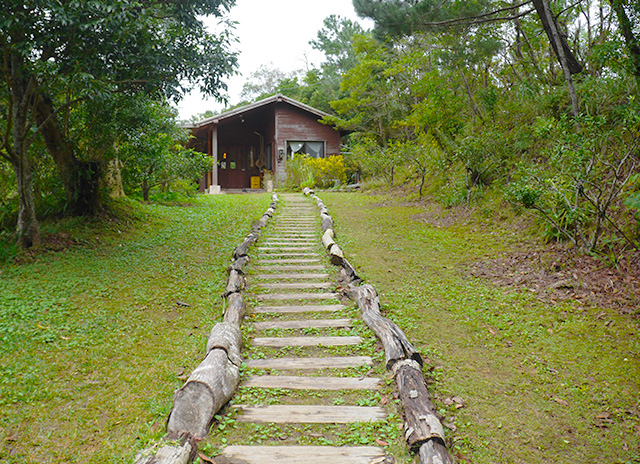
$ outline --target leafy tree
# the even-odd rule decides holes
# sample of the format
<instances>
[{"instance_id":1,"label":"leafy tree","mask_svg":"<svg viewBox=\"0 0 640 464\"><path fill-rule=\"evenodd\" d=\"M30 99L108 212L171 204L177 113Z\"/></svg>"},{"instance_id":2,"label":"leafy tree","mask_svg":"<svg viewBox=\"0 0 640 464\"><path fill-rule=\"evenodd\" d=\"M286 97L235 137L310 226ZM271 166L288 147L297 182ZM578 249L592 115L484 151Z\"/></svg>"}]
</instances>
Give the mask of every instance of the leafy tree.
<instances>
[{"instance_id":1,"label":"leafy tree","mask_svg":"<svg viewBox=\"0 0 640 464\"><path fill-rule=\"evenodd\" d=\"M297 78L300 74L299 70L287 73L277 68L265 65L261 65L256 71L252 72L249 78L243 86L241 97L246 101L256 101L268 97L277 93L294 94L298 86Z\"/></svg>"},{"instance_id":2,"label":"leafy tree","mask_svg":"<svg viewBox=\"0 0 640 464\"><path fill-rule=\"evenodd\" d=\"M222 18L234 0L188 0L177 2L158 2L150 0L82 1L59 2L54 0L28 1L6 0L0 18L0 46L2 50L2 89L0 93L0 106L3 113L1 132L2 136L0 155L13 166L16 177L20 202L17 232L19 243L26 247L39 243L39 229L33 202L29 148L38 134L42 136L59 172L66 191L69 210L77 214L90 213L97 204L98 182L102 168L101 161L87 158L85 153L79 152L66 124L74 107L80 102L111 93L159 92L168 97L179 98L189 85L198 85L207 94L220 98L225 87L221 79L231 72L236 62L235 56L228 51L230 36L228 30L215 36L208 32L200 18L205 14Z\"/></svg>"}]
</instances>

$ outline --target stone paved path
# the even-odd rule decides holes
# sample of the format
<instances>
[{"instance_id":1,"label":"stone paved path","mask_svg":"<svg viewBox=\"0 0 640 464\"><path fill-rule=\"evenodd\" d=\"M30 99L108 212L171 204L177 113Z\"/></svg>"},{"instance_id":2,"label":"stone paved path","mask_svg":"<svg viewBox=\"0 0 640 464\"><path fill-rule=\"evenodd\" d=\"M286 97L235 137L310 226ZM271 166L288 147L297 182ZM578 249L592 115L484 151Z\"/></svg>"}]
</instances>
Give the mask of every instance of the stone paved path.
<instances>
[{"instance_id":1,"label":"stone paved path","mask_svg":"<svg viewBox=\"0 0 640 464\"><path fill-rule=\"evenodd\" d=\"M285 389L304 392L369 391L377 389L382 379L353 374L355 369L373 364L371 357L345 354L336 356L327 351L334 347L356 347L364 341L358 336L327 335L326 331L348 328L353 322L343 314L346 307L337 300L336 284L331 277L334 273L322 248L318 210L311 200L300 195L283 195L274 221L252 252L251 274L247 291L255 294L256 305L247 309L249 314L261 320L251 323L251 316L245 324L253 324L251 345L271 350L274 355L259 359L246 359L247 368L263 369L265 374L248 376L243 385L260 389ZM286 404L237 404L237 421L258 424L341 424L385 420L388 411L378 406L359 406L355 404L330 404L322 397L292 395L286 398ZM384 462L383 448L371 446L282 446L275 440L267 446L250 446L235 442L214 459L216 463L279 464L372 464ZM295 346L297 356L278 356L278 349Z\"/></svg>"}]
</instances>

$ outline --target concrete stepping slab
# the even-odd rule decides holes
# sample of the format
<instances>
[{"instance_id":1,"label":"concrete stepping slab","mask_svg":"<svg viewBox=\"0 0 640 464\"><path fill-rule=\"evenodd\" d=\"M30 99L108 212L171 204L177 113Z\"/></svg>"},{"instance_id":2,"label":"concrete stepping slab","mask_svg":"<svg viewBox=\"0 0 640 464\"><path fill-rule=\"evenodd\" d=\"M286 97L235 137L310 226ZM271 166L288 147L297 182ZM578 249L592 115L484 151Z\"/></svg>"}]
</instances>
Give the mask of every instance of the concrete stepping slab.
<instances>
[{"instance_id":1,"label":"concrete stepping slab","mask_svg":"<svg viewBox=\"0 0 640 464\"><path fill-rule=\"evenodd\" d=\"M309 252L317 252L317 244L314 246L310 246L306 244L295 245L293 244L289 244L281 246L269 246L257 247L256 250L260 252L272 253L273 252L281 253L288 252L300 253Z\"/></svg>"},{"instance_id":2,"label":"concrete stepping slab","mask_svg":"<svg viewBox=\"0 0 640 464\"><path fill-rule=\"evenodd\" d=\"M294 313L317 312L337 312L346 309L346 305L337 304L333 305L297 305L275 306L261 306L253 308L250 312L253 313L274 313L287 314Z\"/></svg>"},{"instance_id":3,"label":"concrete stepping slab","mask_svg":"<svg viewBox=\"0 0 640 464\"><path fill-rule=\"evenodd\" d=\"M231 407L240 411L236 418L240 422L269 423L337 423L341 424L361 422L377 422L386 418L386 414L383 408L379 407L351 406L300 405L269 405L265 406L245 405L235 405Z\"/></svg>"},{"instance_id":4,"label":"concrete stepping slab","mask_svg":"<svg viewBox=\"0 0 640 464\"><path fill-rule=\"evenodd\" d=\"M329 346L351 346L361 344L362 338L358 336L298 336L296 337L256 337L252 339L252 345L256 346L280 348L289 346L292 347L306 347Z\"/></svg>"},{"instance_id":5,"label":"concrete stepping slab","mask_svg":"<svg viewBox=\"0 0 640 464\"><path fill-rule=\"evenodd\" d=\"M329 463L342 464L375 464L384 460L384 450L377 447L358 447L302 446L243 446L234 445L225 447L220 455L215 456L215 462L219 464L235 464L239 463L248 464L325 464Z\"/></svg>"},{"instance_id":6,"label":"concrete stepping slab","mask_svg":"<svg viewBox=\"0 0 640 464\"><path fill-rule=\"evenodd\" d=\"M343 377L287 376L266 375L262 376L250 376L242 385L246 387L271 388L276 388L300 390L328 390L332 391L343 390L376 390L382 383L382 379L378 378Z\"/></svg>"},{"instance_id":7,"label":"concrete stepping slab","mask_svg":"<svg viewBox=\"0 0 640 464\"><path fill-rule=\"evenodd\" d=\"M327 279L331 276L327 273L284 273L280 274L257 274L252 276L253 279L266 280L277 280L298 279L302 280L307 279Z\"/></svg>"},{"instance_id":8,"label":"concrete stepping slab","mask_svg":"<svg viewBox=\"0 0 640 464\"><path fill-rule=\"evenodd\" d=\"M258 322L253 322L253 326L256 330L279 329L293 329L316 328L347 328L351 327L351 319L318 319L296 320L284 321L278 320Z\"/></svg>"},{"instance_id":9,"label":"concrete stepping slab","mask_svg":"<svg viewBox=\"0 0 640 464\"><path fill-rule=\"evenodd\" d=\"M321 265L291 265L273 266L269 266L255 265L254 269L262 271L278 272L283 271L297 271L320 270L326 270L325 266Z\"/></svg>"},{"instance_id":10,"label":"concrete stepping slab","mask_svg":"<svg viewBox=\"0 0 640 464\"><path fill-rule=\"evenodd\" d=\"M324 357L320 358L306 357L290 357L257 359L250 359L245 361L248 368L288 370L289 369L307 369L312 370L316 369L333 368L341 369L344 368L352 368L364 366L371 366L373 363L372 358L368 356L346 356L342 357Z\"/></svg>"},{"instance_id":11,"label":"concrete stepping slab","mask_svg":"<svg viewBox=\"0 0 640 464\"><path fill-rule=\"evenodd\" d=\"M278 293L276 294L260 294L255 296L260 301L287 300L324 300L337 299L340 295L337 293Z\"/></svg>"},{"instance_id":12,"label":"concrete stepping slab","mask_svg":"<svg viewBox=\"0 0 640 464\"><path fill-rule=\"evenodd\" d=\"M303 258L297 259L298 258L292 259L272 259L260 258L259 261L261 265L270 264L268 263L277 264L296 264L315 263L320 262L320 259L301 259Z\"/></svg>"},{"instance_id":13,"label":"concrete stepping slab","mask_svg":"<svg viewBox=\"0 0 640 464\"><path fill-rule=\"evenodd\" d=\"M311 252L284 252L286 253L276 252L262 253L255 259L262 260L274 258L288 258L286 257L294 258L308 258L312 259L316 258L320 259L320 254L315 251Z\"/></svg>"},{"instance_id":14,"label":"concrete stepping slab","mask_svg":"<svg viewBox=\"0 0 640 464\"><path fill-rule=\"evenodd\" d=\"M280 290L289 289L323 289L330 288L334 286L334 284L329 282L316 282L314 283L265 283L255 284L260 288Z\"/></svg>"}]
</instances>

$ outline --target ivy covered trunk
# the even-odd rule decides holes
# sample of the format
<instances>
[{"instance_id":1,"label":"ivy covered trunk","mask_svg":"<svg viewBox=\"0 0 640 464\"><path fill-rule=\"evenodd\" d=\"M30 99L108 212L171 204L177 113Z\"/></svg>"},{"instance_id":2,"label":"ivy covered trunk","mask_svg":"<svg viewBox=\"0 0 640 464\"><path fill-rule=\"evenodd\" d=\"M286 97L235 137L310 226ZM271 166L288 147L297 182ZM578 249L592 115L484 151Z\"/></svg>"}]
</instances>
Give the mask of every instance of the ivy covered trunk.
<instances>
[{"instance_id":1,"label":"ivy covered trunk","mask_svg":"<svg viewBox=\"0 0 640 464\"><path fill-rule=\"evenodd\" d=\"M28 157L28 152L22 147L16 146L16 158L13 163L13 166L16 177L19 205L19 210L16 231L17 239L18 243L21 248L28 248L39 245L40 241L40 230L36 215L32 189L30 165Z\"/></svg>"},{"instance_id":2,"label":"ivy covered trunk","mask_svg":"<svg viewBox=\"0 0 640 464\"><path fill-rule=\"evenodd\" d=\"M30 132L29 119L31 103L35 97L34 91L36 84L34 79L19 72L22 57L16 54L11 54L8 76L11 84L11 102L8 125L12 125L11 131L13 139L13 144L4 146L15 172L19 206L18 219L16 229L17 241L20 247L27 248L40 244L40 231L35 210L31 178L31 166L29 160Z\"/></svg>"},{"instance_id":3,"label":"ivy covered trunk","mask_svg":"<svg viewBox=\"0 0 640 464\"><path fill-rule=\"evenodd\" d=\"M51 99L46 95L41 94L36 108L36 118L41 130L46 146L56 165L62 180L66 194L69 212L73 215L94 215L100 207L100 181L102 173L101 163L97 161L87 161L79 160L76 156L73 145L64 134L58 123Z\"/></svg>"}]
</instances>

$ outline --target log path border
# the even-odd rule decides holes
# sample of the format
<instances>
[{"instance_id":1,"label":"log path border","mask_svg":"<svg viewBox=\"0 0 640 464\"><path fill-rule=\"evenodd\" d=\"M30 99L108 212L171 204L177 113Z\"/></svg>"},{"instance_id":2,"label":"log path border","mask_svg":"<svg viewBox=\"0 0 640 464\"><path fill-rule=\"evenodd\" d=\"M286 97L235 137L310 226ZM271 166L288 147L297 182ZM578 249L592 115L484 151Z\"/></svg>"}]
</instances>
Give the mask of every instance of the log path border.
<instances>
[{"instance_id":1,"label":"log path border","mask_svg":"<svg viewBox=\"0 0 640 464\"><path fill-rule=\"evenodd\" d=\"M246 305L243 297L246 281L243 269L249 262L248 252L251 246L257 242L263 229L274 215L279 199L275 192L269 207L254 225L251 231L233 252L233 259L228 268L229 277L223 296L227 302L222 321L214 326L209 336L204 360L191 374L183 386L175 392L173 406L167 422L167 433L163 443L137 453L134 464L188 464L194 460L198 451L197 443L208 435L210 426L216 413L230 400L237 390L240 378L242 340L241 325L246 313Z\"/></svg>"},{"instance_id":2,"label":"log path border","mask_svg":"<svg viewBox=\"0 0 640 464\"><path fill-rule=\"evenodd\" d=\"M405 438L410 449L416 453L421 464L453 464L454 460L447 450L443 427L438 417L422 373L423 360L399 326L380 314L380 300L378 294L372 285L364 283L354 268L345 257L343 251L335 241L334 221L322 200L311 189L305 188L303 193L315 200L320 214L323 235L322 241L332 264L339 267L340 280L343 286L342 294L358 304L364 321L378 337L384 346L387 370L393 373L405 417Z\"/></svg>"}]
</instances>

